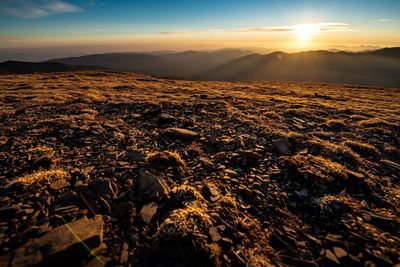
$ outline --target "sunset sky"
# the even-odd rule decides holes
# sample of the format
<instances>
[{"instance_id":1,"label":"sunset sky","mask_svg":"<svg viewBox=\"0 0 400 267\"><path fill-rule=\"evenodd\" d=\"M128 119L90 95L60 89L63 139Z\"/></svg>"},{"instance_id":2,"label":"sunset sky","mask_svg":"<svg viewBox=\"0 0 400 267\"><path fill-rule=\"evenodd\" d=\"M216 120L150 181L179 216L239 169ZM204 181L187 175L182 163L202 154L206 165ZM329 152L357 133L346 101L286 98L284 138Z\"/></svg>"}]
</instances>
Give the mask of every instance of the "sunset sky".
<instances>
[{"instance_id":1,"label":"sunset sky","mask_svg":"<svg viewBox=\"0 0 400 267\"><path fill-rule=\"evenodd\" d=\"M277 0L273 1L259 0L233 0L137 1L85 0L81 1L69 0L0 0L0 59L20 59L24 56L33 60L39 60L51 57L103 52L202 49L214 49L230 47L253 48L268 51L276 50L291 51L334 48L352 50L362 50L376 47L400 46L400 0L394 0L292 0Z\"/></svg>"}]
</instances>

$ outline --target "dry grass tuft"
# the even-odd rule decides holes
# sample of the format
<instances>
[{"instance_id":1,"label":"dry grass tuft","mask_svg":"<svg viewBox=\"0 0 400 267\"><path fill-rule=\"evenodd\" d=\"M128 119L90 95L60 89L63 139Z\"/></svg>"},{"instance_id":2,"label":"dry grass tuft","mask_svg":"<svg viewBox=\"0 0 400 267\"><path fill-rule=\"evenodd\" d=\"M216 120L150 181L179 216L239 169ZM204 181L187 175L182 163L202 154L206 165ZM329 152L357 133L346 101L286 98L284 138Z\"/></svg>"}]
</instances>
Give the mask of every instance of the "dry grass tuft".
<instances>
[{"instance_id":1,"label":"dry grass tuft","mask_svg":"<svg viewBox=\"0 0 400 267\"><path fill-rule=\"evenodd\" d=\"M385 144L383 148L384 153L391 155L393 157L395 157L400 158L400 149L388 144Z\"/></svg>"},{"instance_id":2,"label":"dry grass tuft","mask_svg":"<svg viewBox=\"0 0 400 267\"><path fill-rule=\"evenodd\" d=\"M353 121L360 121L368 119L367 117L361 115L355 114L351 115L349 118Z\"/></svg>"},{"instance_id":3,"label":"dry grass tuft","mask_svg":"<svg viewBox=\"0 0 400 267\"><path fill-rule=\"evenodd\" d=\"M334 183L336 178L343 180L347 178L346 167L340 164L330 161L330 160L320 156L306 155L302 155L298 154L293 156L281 157L281 163L289 170L288 175L293 175L293 179L294 179L303 184L307 184L320 183L327 185Z\"/></svg>"},{"instance_id":4,"label":"dry grass tuft","mask_svg":"<svg viewBox=\"0 0 400 267\"><path fill-rule=\"evenodd\" d=\"M360 206L359 204L355 202L352 198L345 195L326 195L324 196L318 200L321 210L323 213L332 215L336 216L339 210L340 210L341 213L345 212L349 212L353 210L358 210Z\"/></svg>"},{"instance_id":5,"label":"dry grass tuft","mask_svg":"<svg viewBox=\"0 0 400 267\"><path fill-rule=\"evenodd\" d=\"M309 143L309 152L314 155L325 157L332 160L336 162L344 163L346 165L353 167L357 167L361 162L359 155L353 152L349 147L332 143L330 142L321 140L317 138L313 138Z\"/></svg>"},{"instance_id":6,"label":"dry grass tuft","mask_svg":"<svg viewBox=\"0 0 400 267\"><path fill-rule=\"evenodd\" d=\"M351 148L351 150L355 152L361 156L366 158L371 157L378 159L381 157L381 153L373 146L369 144L358 142L349 140L344 142L343 141L343 145Z\"/></svg>"},{"instance_id":7,"label":"dry grass tuft","mask_svg":"<svg viewBox=\"0 0 400 267\"><path fill-rule=\"evenodd\" d=\"M394 129L400 129L400 125L397 123L392 123L382 119L378 118L372 118L374 119L364 120L358 122L358 126L360 127L373 128L377 128L382 127Z\"/></svg>"},{"instance_id":8,"label":"dry grass tuft","mask_svg":"<svg viewBox=\"0 0 400 267\"><path fill-rule=\"evenodd\" d=\"M202 203L206 202L204 198L194 187L186 185L181 185L176 187L175 186L172 190L171 195L171 201L179 203L181 205L186 206L190 205L193 201L198 201Z\"/></svg>"},{"instance_id":9,"label":"dry grass tuft","mask_svg":"<svg viewBox=\"0 0 400 267\"><path fill-rule=\"evenodd\" d=\"M192 204L183 209L177 209L173 211L170 215L160 226L157 236L158 238L162 238L174 236L179 236L183 237L189 235L200 237L204 236L206 230L212 226L212 220L210 216L204 211L206 211L205 207L197 202L193 202Z\"/></svg>"},{"instance_id":10,"label":"dry grass tuft","mask_svg":"<svg viewBox=\"0 0 400 267\"><path fill-rule=\"evenodd\" d=\"M120 141L120 142L124 140L125 139L125 135L123 133L119 132L113 132L113 134L116 140Z\"/></svg>"},{"instance_id":11,"label":"dry grass tuft","mask_svg":"<svg viewBox=\"0 0 400 267\"><path fill-rule=\"evenodd\" d=\"M200 146L199 146L195 143L191 143L185 150L186 154L191 157L201 157L205 154L204 153Z\"/></svg>"},{"instance_id":12,"label":"dry grass tuft","mask_svg":"<svg viewBox=\"0 0 400 267\"><path fill-rule=\"evenodd\" d=\"M160 263L171 262L169 261L184 263L185 266L220 266L219 260L220 256L220 247L216 244L209 244L208 239L208 229L213 225L211 217L206 212L208 207L195 201L189 205L182 209L175 209L163 222L160 226L155 236L155 241L150 249L150 255L154 255L155 259L150 265L154 265Z\"/></svg>"},{"instance_id":13,"label":"dry grass tuft","mask_svg":"<svg viewBox=\"0 0 400 267\"><path fill-rule=\"evenodd\" d=\"M69 178L69 173L64 170L60 169L54 169L52 170L41 170L34 173L23 176L12 181L12 184L33 185L39 183L49 183L58 179L65 179Z\"/></svg>"},{"instance_id":14,"label":"dry grass tuft","mask_svg":"<svg viewBox=\"0 0 400 267\"><path fill-rule=\"evenodd\" d=\"M26 150L26 152L34 155L43 154L52 154L54 153L54 149L50 147L42 145L39 145Z\"/></svg>"},{"instance_id":15,"label":"dry grass tuft","mask_svg":"<svg viewBox=\"0 0 400 267\"><path fill-rule=\"evenodd\" d=\"M338 131L344 130L345 132L349 128L343 120L333 119L329 119L331 120L328 120L323 124L327 127L333 130Z\"/></svg>"},{"instance_id":16,"label":"dry grass tuft","mask_svg":"<svg viewBox=\"0 0 400 267\"><path fill-rule=\"evenodd\" d=\"M185 170L186 170L186 165L184 161L177 152L165 151L161 152L157 152L148 154L146 158L147 163L153 168L158 169L166 169L170 167L180 167Z\"/></svg>"}]
</instances>

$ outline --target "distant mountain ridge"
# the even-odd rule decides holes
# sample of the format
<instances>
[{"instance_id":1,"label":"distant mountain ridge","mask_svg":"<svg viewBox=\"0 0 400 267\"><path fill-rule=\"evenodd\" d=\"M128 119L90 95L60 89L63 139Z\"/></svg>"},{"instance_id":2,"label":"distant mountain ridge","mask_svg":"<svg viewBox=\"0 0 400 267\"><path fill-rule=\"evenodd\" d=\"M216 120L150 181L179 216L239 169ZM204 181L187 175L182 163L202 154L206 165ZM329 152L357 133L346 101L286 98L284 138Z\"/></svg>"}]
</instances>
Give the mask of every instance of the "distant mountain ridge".
<instances>
[{"instance_id":1,"label":"distant mountain ridge","mask_svg":"<svg viewBox=\"0 0 400 267\"><path fill-rule=\"evenodd\" d=\"M7 74L23 74L52 72L80 71L83 70L96 70L101 69L101 67L89 66L84 66L70 65L62 63L54 62L39 62L41 63L32 62L12 61L11 60L0 63L0 73Z\"/></svg>"},{"instance_id":2,"label":"distant mountain ridge","mask_svg":"<svg viewBox=\"0 0 400 267\"><path fill-rule=\"evenodd\" d=\"M228 61L253 52L234 49L224 49L210 52L188 50L184 52L174 53L114 53L99 54L76 57L63 58L50 60L49 62L57 62L74 65L90 65L101 66L116 70L139 72L155 75L164 76L186 78L190 78L195 75L222 64Z\"/></svg>"},{"instance_id":3,"label":"distant mountain ridge","mask_svg":"<svg viewBox=\"0 0 400 267\"><path fill-rule=\"evenodd\" d=\"M393 49L384 49L375 51L359 53L343 52L313 51L296 53L290 54L282 52L276 52L265 55L255 54L245 56L225 63L215 68L208 70L193 77L195 79L204 80L255 81L269 80L288 81L309 81L334 83L370 85L396 87L400 87L400 48Z\"/></svg>"},{"instance_id":4,"label":"distant mountain ridge","mask_svg":"<svg viewBox=\"0 0 400 267\"><path fill-rule=\"evenodd\" d=\"M73 69L79 66L87 67L96 66L113 70L138 72L165 77L171 77L197 80L246 81L265 81L269 80L282 81L305 81L395 87L400 87L400 47L396 47L360 52L330 51L321 50L292 53L276 52L265 54L259 54L248 50L228 49L213 51L186 51L177 53L169 52L135 53L111 53L54 59L39 64L61 63L65 65L54 65L55 69ZM51 69L51 65L43 65L41 69ZM0 64L0 73L4 71Z\"/></svg>"},{"instance_id":5,"label":"distant mountain ridge","mask_svg":"<svg viewBox=\"0 0 400 267\"><path fill-rule=\"evenodd\" d=\"M178 77L186 76L186 71L181 66L159 56L143 53L108 53L106 54L99 54L57 59L51 60L47 62L58 62L71 65L79 65L84 66L91 65L109 68L114 70L125 71L142 72L155 75L168 76L180 76Z\"/></svg>"}]
</instances>

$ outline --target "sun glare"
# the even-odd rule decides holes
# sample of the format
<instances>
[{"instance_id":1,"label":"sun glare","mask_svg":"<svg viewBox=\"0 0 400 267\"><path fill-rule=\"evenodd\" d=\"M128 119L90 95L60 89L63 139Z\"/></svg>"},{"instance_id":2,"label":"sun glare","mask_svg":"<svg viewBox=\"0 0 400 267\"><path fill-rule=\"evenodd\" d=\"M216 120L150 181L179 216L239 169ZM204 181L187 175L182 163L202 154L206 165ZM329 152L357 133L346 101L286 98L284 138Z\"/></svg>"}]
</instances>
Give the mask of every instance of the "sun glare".
<instances>
[{"instance_id":1,"label":"sun glare","mask_svg":"<svg viewBox=\"0 0 400 267\"><path fill-rule=\"evenodd\" d=\"M297 36L299 41L303 43L306 42L308 42L316 31L317 29L315 25L309 24L300 24L296 26L296 30Z\"/></svg>"}]
</instances>

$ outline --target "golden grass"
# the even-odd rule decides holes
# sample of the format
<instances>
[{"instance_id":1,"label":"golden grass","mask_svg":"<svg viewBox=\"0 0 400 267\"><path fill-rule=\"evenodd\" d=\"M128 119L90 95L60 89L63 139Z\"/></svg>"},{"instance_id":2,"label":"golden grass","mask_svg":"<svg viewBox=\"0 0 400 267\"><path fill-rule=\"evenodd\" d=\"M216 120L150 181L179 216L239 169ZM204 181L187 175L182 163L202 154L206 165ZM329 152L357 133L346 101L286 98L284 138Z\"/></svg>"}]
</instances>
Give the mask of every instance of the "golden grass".
<instances>
[{"instance_id":1,"label":"golden grass","mask_svg":"<svg viewBox=\"0 0 400 267\"><path fill-rule=\"evenodd\" d=\"M305 179L304 184L307 180L312 182L320 180L325 183L333 182L335 178L339 178L344 179L347 175L346 171L346 167L338 163L332 161L324 157L319 156L307 155L295 155L293 156L282 157L282 163L286 165L289 169L289 172L295 176L293 177L300 181Z\"/></svg>"},{"instance_id":2,"label":"golden grass","mask_svg":"<svg viewBox=\"0 0 400 267\"><path fill-rule=\"evenodd\" d=\"M309 148L310 153L327 158L331 159L336 162L340 162L346 164L350 166L357 167L361 163L359 155L355 153L348 147L340 144L336 144L326 141L321 140L317 138L315 138L308 142Z\"/></svg>"},{"instance_id":3,"label":"golden grass","mask_svg":"<svg viewBox=\"0 0 400 267\"><path fill-rule=\"evenodd\" d=\"M53 154L54 152L54 148L43 145L38 145L40 146L37 146L30 148L26 150L27 153L38 154Z\"/></svg>"},{"instance_id":4,"label":"golden grass","mask_svg":"<svg viewBox=\"0 0 400 267\"><path fill-rule=\"evenodd\" d=\"M381 157L381 154L377 148L376 148L372 145L360 142L348 140L347 140L343 142L343 145L348 147L353 151L363 157L372 157L377 158Z\"/></svg>"},{"instance_id":5,"label":"golden grass","mask_svg":"<svg viewBox=\"0 0 400 267\"><path fill-rule=\"evenodd\" d=\"M400 127L400 125L399 123L395 123L389 122L383 119L379 118L371 118L373 119L363 120L358 122L358 126L370 128L377 127L386 127L395 129Z\"/></svg>"},{"instance_id":6,"label":"golden grass","mask_svg":"<svg viewBox=\"0 0 400 267\"><path fill-rule=\"evenodd\" d=\"M213 225L213 221L211 217L207 214L207 207L200 203L195 201L196 202L192 202L184 208L180 209L176 209L170 213L170 214L163 222L160 226L156 235L156 239L166 239L187 237L188 236L197 237L197 242L204 242L204 240L207 235L207 230Z\"/></svg>"},{"instance_id":7,"label":"golden grass","mask_svg":"<svg viewBox=\"0 0 400 267\"><path fill-rule=\"evenodd\" d=\"M60 169L54 169L50 170L41 170L21 177L17 178L11 182L13 184L32 185L38 183L43 183L41 182L50 183L58 179L65 179L69 178L69 173L64 170Z\"/></svg>"},{"instance_id":8,"label":"golden grass","mask_svg":"<svg viewBox=\"0 0 400 267\"><path fill-rule=\"evenodd\" d=\"M347 129L348 127L344 121L343 120L335 119L330 119L326 121L325 124L327 127L335 129Z\"/></svg>"}]
</instances>

